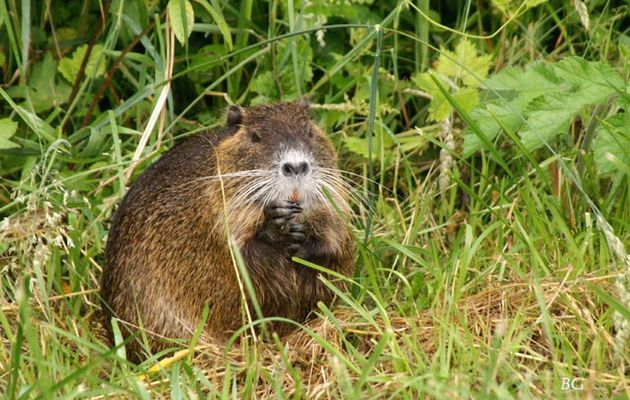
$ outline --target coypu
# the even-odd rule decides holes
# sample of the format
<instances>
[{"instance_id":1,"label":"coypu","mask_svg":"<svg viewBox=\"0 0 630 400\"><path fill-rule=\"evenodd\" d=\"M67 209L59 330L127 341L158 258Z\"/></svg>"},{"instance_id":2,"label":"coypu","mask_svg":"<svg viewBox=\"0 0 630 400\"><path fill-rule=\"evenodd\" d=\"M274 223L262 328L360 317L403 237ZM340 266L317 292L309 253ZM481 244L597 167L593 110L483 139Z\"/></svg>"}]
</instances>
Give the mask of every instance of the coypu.
<instances>
[{"instance_id":1,"label":"coypu","mask_svg":"<svg viewBox=\"0 0 630 400\"><path fill-rule=\"evenodd\" d=\"M352 274L354 266L354 246L346 216L350 211L345 199L348 195L336 167L336 155L331 142L309 118L307 100L291 103L281 103L248 107L231 106L227 112L227 126L193 136L175 146L144 172L131 187L119 206L113 219L106 248L107 265L103 272L101 292L107 317L115 316L133 328L141 326L147 331L150 348L154 352L167 347L150 333L169 338L189 338L197 325L205 304L210 308L204 331L205 337L222 342L243 325L242 302L243 297L255 319L251 301L238 284L237 267L233 260L228 239L228 231L234 245L239 249L264 317L281 316L303 323L318 301L331 303L333 294L318 277L318 271L292 261L291 256L296 256L344 275ZM140 360L142 348L137 339L127 345L131 359ZM280 333L288 327L276 323L271 328ZM123 335L128 337L130 330L124 329Z\"/></svg>"}]
</instances>

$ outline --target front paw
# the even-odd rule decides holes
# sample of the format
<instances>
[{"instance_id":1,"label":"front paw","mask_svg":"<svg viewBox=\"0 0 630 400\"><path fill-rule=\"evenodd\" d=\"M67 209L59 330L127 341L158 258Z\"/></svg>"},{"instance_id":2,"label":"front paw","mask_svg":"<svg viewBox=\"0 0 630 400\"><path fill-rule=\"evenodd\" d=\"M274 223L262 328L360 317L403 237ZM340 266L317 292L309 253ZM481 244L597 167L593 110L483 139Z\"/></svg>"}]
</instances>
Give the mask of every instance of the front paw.
<instances>
[{"instance_id":1,"label":"front paw","mask_svg":"<svg viewBox=\"0 0 630 400\"><path fill-rule=\"evenodd\" d=\"M289 223L288 228L285 233L283 238L284 244L285 242L289 251L292 255L297 253L301 250L303 250L303 246L306 238L305 229L303 224Z\"/></svg>"},{"instance_id":2,"label":"front paw","mask_svg":"<svg viewBox=\"0 0 630 400\"><path fill-rule=\"evenodd\" d=\"M305 236L303 232L302 225L291 222L296 215L300 214L303 210L301 206L295 202L284 200L276 200L267 205L264 210L265 221L261 233L262 237L272 242L286 244L290 249L295 248L296 244L304 240Z\"/></svg>"},{"instance_id":3,"label":"front paw","mask_svg":"<svg viewBox=\"0 0 630 400\"><path fill-rule=\"evenodd\" d=\"M269 203L263 210L265 219L265 227L274 230L283 230L288 229L287 226L290 220L303 211L303 209L298 203L287 200L277 200Z\"/></svg>"}]
</instances>

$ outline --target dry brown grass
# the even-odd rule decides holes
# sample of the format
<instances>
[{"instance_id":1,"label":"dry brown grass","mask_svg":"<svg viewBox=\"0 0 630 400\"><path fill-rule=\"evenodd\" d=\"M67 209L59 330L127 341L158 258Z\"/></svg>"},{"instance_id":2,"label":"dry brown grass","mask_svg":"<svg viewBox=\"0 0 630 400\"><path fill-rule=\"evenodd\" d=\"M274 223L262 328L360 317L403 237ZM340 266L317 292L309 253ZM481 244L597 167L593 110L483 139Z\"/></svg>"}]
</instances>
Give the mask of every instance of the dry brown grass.
<instances>
[{"instance_id":1,"label":"dry brown grass","mask_svg":"<svg viewBox=\"0 0 630 400\"><path fill-rule=\"evenodd\" d=\"M197 346L193 361L217 387L221 388L228 363L236 374L245 375L248 369L258 368L255 398L261 399L276 398L279 376L284 393L295 393L297 389L308 398L327 398L337 394L340 380L357 381L359 374L343 366L335 352L352 359L348 343L367 360L381 337L388 332L392 341L387 348L400 350L409 360L419 356L430 362L444 335L440 333L440 327L446 324L456 327L462 337L472 338L473 345L487 354L495 338L513 339L519 332L507 332L511 319L519 318L519 324L529 327L518 347L502 356L519 359L519 373L540 373L555 362L543 325L534 285L529 283L513 283L492 286L474 295L461 299L456 306L459 311L456 315L443 315L430 310L422 311L412 317L393 316L391 312L386 320L376 317L374 323L366 322L360 314L348 307L338 307L331 317L323 317L312 320L306 327L311 331L299 330L282 339L282 349L275 343L240 343L229 350L208 344ZM584 335L583 325L589 326L587 336L604 337L611 347L614 337L597 322L606 310L588 288L589 284L610 285L611 276L601 277L592 276L575 281L543 282L541 295L548 309L554 331L569 338ZM401 388L406 372L394 363L396 358L382 355L374 367L383 380L368 383L375 393L390 394ZM618 391L628 390L630 378L592 369L590 373L588 391L595 396L603 386ZM156 394L168 388L167 375L144 376ZM185 349L173 357L164 359L154 370L167 369L176 361L189 355ZM545 389L532 386L530 390L541 395L546 393ZM405 344L410 340L417 342L413 349ZM252 365L251 354L255 354L256 365ZM408 354L421 348L421 354ZM300 379L299 390L295 380L296 376ZM287 363L293 367L291 372L287 367ZM272 375L276 380L266 379Z\"/></svg>"}]
</instances>

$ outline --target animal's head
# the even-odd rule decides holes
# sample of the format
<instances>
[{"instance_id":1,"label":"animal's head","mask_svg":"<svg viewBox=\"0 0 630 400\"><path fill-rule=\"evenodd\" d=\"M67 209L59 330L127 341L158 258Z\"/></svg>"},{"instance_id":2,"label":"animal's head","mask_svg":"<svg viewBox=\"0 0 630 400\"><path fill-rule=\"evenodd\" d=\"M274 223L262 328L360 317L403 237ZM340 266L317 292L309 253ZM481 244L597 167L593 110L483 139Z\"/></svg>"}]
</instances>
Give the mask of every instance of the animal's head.
<instances>
[{"instance_id":1,"label":"animal's head","mask_svg":"<svg viewBox=\"0 0 630 400\"><path fill-rule=\"evenodd\" d=\"M309 117L309 104L305 99L294 103L281 103L244 108L232 105L227 112L227 124L235 133L221 142L217 147L218 174L224 176L236 190L233 197L237 204L247 204L258 203L262 205L277 199L286 199L298 201L307 211L311 206L322 205L330 206L331 200L345 208L344 186L336 166L336 156L331 142Z\"/></svg>"}]
</instances>

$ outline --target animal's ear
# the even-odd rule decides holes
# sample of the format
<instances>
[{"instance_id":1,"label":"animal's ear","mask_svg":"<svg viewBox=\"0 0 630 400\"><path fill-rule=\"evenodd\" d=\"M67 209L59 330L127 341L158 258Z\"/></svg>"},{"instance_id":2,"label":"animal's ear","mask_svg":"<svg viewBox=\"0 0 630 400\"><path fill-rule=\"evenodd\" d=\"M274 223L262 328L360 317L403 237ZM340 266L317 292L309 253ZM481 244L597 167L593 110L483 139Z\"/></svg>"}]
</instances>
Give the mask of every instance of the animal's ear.
<instances>
[{"instance_id":1,"label":"animal's ear","mask_svg":"<svg viewBox=\"0 0 630 400\"><path fill-rule=\"evenodd\" d=\"M240 125L242 122L243 116L245 112L243 108L237 105L232 105L228 108L227 115L227 125L229 126Z\"/></svg>"},{"instance_id":2,"label":"animal's ear","mask_svg":"<svg viewBox=\"0 0 630 400\"><path fill-rule=\"evenodd\" d=\"M308 96L305 95L301 97L300 98L296 103L300 109L301 109L306 112L308 112L310 108L310 102Z\"/></svg>"}]
</instances>

